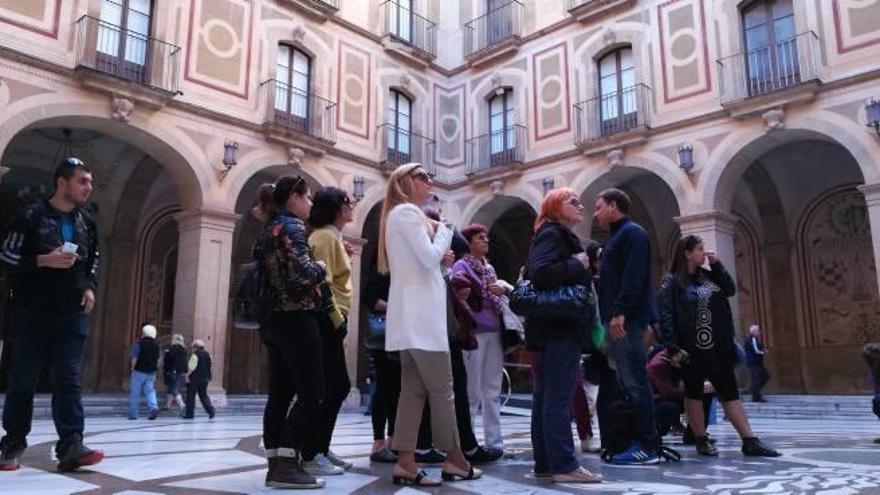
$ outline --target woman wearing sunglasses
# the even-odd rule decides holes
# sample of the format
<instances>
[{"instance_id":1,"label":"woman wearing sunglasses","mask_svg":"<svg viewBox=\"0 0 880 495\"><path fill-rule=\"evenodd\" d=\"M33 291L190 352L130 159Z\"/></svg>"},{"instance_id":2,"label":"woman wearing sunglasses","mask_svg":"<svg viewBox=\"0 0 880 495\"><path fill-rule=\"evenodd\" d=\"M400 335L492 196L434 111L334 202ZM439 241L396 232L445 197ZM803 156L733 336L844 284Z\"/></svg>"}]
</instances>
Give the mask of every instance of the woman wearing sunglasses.
<instances>
[{"instance_id":1,"label":"woman wearing sunglasses","mask_svg":"<svg viewBox=\"0 0 880 495\"><path fill-rule=\"evenodd\" d=\"M436 487L441 481L428 475L417 467L414 453L425 399L430 401L433 443L448 454L442 468L442 479L446 481L478 479L482 473L467 462L460 447L455 415L450 352L447 333L446 286L442 273L442 266L450 266L454 258L450 250L453 234L451 229L441 222L429 219L419 207L431 198L432 180L420 164L412 163L398 167L390 176L381 216L378 250L378 265L380 272L391 274L386 325L386 351L400 351L401 373L401 387L393 446L400 454L393 471L393 483Z\"/></svg>"}]
</instances>

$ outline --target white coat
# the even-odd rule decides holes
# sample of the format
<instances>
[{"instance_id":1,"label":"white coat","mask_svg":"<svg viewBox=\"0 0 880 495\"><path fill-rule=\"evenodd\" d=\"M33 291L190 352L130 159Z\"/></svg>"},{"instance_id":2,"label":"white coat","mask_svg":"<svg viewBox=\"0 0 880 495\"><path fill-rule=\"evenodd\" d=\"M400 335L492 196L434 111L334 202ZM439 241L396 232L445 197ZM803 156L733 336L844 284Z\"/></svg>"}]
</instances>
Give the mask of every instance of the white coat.
<instances>
[{"instance_id":1,"label":"white coat","mask_svg":"<svg viewBox=\"0 0 880 495\"><path fill-rule=\"evenodd\" d=\"M439 225L433 239L429 236L427 216L415 204L405 203L392 208L386 221L385 244L391 278L386 319L386 351L395 351L411 349L449 352L447 325L447 287L441 271L441 260L451 247L453 232L443 224Z\"/></svg>"}]
</instances>

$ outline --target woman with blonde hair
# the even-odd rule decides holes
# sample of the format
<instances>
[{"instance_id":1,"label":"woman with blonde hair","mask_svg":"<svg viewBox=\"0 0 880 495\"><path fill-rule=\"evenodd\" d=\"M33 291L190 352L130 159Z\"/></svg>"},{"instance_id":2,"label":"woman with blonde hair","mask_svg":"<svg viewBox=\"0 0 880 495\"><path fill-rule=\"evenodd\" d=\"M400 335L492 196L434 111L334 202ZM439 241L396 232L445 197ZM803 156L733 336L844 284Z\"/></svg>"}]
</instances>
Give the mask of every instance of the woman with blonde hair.
<instances>
[{"instance_id":1,"label":"woman with blonde hair","mask_svg":"<svg viewBox=\"0 0 880 495\"><path fill-rule=\"evenodd\" d=\"M386 351L400 351L401 385L393 448L399 451L399 458L393 470L393 483L436 487L442 481L429 477L415 462L415 451L419 426L425 401L430 402L433 440L437 447L448 452L442 468L443 481L468 480L479 478L483 473L467 462L460 447L455 415L450 352L447 332L446 287L441 268L451 266L453 256L450 250L453 235L452 230L443 223L429 219L419 207L431 198L432 179L419 163L410 163L398 167L390 176L380 221L378 256L379 272L391 274L386 323Z\"/></svg>"},{"instance_id":2,"label":"woman with blonde hair","mask_svg":"<svg viewBox=\"0 0 880 495\"><path fill-rule=\"evenodd\" d=\"M163 364L163 377L167 390L166 400L163 409L168 410L172 403L176 403L182 415L184 411L184 402L182 394L182 390L185 385L186 375L188 371L187 366L187 351L185 347L185 340L182 334L173 334L170 347L165 350L162 358Z\"/></svg>"}]
</instances>

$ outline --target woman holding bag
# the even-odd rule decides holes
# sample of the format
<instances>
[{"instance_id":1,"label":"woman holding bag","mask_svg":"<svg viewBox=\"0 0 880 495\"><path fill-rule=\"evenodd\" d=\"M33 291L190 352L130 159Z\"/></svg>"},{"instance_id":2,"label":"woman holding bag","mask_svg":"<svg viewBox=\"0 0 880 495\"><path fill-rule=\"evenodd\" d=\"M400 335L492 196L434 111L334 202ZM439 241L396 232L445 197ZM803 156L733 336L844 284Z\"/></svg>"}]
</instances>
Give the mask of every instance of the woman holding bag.
<instances>
[{"instance_id":1,"label":"woman holding bag","mask_svg":"<svg viewBox=\"0 0 880 495\"><path fill-rule=\"evenodd\" d=\"M601 477L581 467L575 455L570 425L572 420L570 401L580 371L581 347L579 337L585 319L548 319L531 316L526 319L526 344L538 351L532 412L531 433L535 461L534 470L537 477L549 478L558 483L596 483L601 481ZM574 191L567 188L559 188L551 191L546 195L535 223L535 233L530 252L525 275L539 292L571 285L589 286L591 282L587 256L572 228L583 220L583 205Z\"/></svg>"},{"instance_id":2,"label":"woman holding bag","mask_svg":"<svg viewBox=\"0 0 880 495\"><path fill-rule=\"evenodd\" d=\"M441 222L430 220L419 206L431 198L432 179L420 164L413 163L399 166L390 176L381 216L378 248L380 273L390 273L391 277L386 324L386 351L399 351L401 364L401 387L393 445L399 452L399 458L393 469L393 483L436 487L441 481L430 477L416 465L414 452L425 399L430 401L434 445L448 453L442 469L442 478L446 481L477 479L482 475L482 471L473 468L465 458L460 447L455 415L451 365L447 331L446 299L447 287L440 267L451 265L453 259L451 251L452 230Z\"/></svg>"}]
</instances>

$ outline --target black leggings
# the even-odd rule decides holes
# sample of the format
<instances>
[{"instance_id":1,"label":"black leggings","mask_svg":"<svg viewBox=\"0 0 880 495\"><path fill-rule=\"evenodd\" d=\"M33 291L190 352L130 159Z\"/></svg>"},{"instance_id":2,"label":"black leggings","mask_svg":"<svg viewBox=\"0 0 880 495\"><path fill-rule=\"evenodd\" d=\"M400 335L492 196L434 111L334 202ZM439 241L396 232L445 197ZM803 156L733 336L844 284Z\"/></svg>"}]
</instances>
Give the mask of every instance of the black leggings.
<instances>
[{"instance_id":1,"label":"black leggings","mask_svg":"<svg viewBox=\"0 0 880 495\"><path fill-rule=\"evenodd\" d=\"M371 355L375 372L376 386L371 405L371 412L374 440L384 440L387 423L387 437L393 437L398 403L400 392L400 377L401 373L399 360L395 354L391 354L382 350L372 350Z\"/></svg>"},{"instance_id":2,"label":"black leggings","mask_svg":"<svg viewBox=\"0 0 880 495\"><path fill-rule=\"evenodd\" d=\"M263 420L265 449L291 448L303 451L304 457L313 458L316 452L306 452L309 443L307 433L314 430L320 403L324 397L324 382L320 331L317 318L323 316L309 311L273 312L268 329L263 332L263 341L267 349L270 375L270 387ZM290 404L296 394L296 401L291 409Z\"/></svg>"},{"instance_id":3,"label":"black leggings","mask_svg":"<svg viewBox=\"0 0 880 495\"><path fill-rule=\"evenodd\" d=\"M344 348L344 341L345 333L334 328L329 317L323 315L318 318L321 329L321 342L324 385L324 399L320 404L314 427L308 443L304 448L303 459L311 460L310 453L328 454L332 437L340 410L350 391L351 387L350 379L348 374Z\"/></svg>"}]
</instances>

